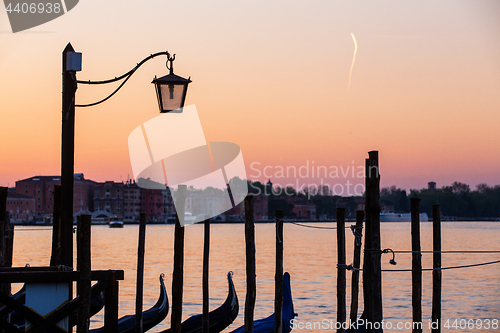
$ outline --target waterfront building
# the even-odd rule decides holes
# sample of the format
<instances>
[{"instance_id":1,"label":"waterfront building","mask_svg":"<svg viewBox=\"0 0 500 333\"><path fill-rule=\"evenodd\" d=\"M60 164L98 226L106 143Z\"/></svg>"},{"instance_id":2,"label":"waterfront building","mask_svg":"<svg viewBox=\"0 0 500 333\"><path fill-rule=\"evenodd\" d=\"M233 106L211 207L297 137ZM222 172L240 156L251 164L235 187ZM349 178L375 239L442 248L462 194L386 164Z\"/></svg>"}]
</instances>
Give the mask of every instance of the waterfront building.
<instances>
[{"instance_id":1,"label":"waterfront building","mask_svg":"<svg viewBox=\"0 0 500 333\"><path fill-rule=\"evenodd\" d=\"M13 188L8 190L6 211L9 213L9 218L13 221L22 221L31 222L35 217L35 198L27 196L22 194L16 193L15 188Z\"/></svg>"},{"instance_id":2,"label":"waterfront building","mask_svg":"<svg viewBox=\"0 0 500 333\"><path fill-rule=\"evenodd\" d=\"M36 176L21 180L16 182L15 192L35 199L35 211L37 217L49 216L53 213L54 193L53 195L54 185L60 185L61 183L60 176ZM74 174L74 189L73 214L77 213L81 211L94 211L93 199L96 182L84 178L84 174Z\"/></svg>"},{"instance_id":3,"label":"waterfront building","mask_svg":"<svg viewBox=\"0 0 500 333\"><path fill-rule=\"evenodd\" d=\"M137 221L139 220L142 207L141 206L141 188L136 184L134 180L130 180L125 183L124 190L124 220Z\"/></svg>"},{"instance_id":4,"label":"waterfront building","mask_svg":"<svg viewBox=\"0 0 500 333\"><path fill-rule=\"evenodd\" d=\"M146 215L148 221L152 221L156 222L165 221L166 217L164 211L164 196L162 190L154 189L142 189L141 192L143 199L144 204L143 207L143 211Z\"/></svg>"},{"instance_id":5,"label":"waterfront building","mask_svg":"<svg viewBox=\"0 0 500 333\"><path fill-rule=\"evenodd\" d=\"M110 214L115 216L119 218L123 218L124 210L124 186L123 182L107 181L103 183L98 183L95 188L94 202L95 210L95 215L98 215L100 211L105 215L109 216Z\"/></svg>"},{"instance_id":6,"label":"waterfront building","mask_svg":"<svg viewBox=\"0 0 500 333\"><path fill-rule=\"evenodd\" d=\"M172 200L166 192L169 190L149 189L140 188L134 180L129 180L124 184L123 193L123 219L131 221L139 221L140 217L140 213L145 213L148 221L162 222L165 221L172 207Z\"/></svg>"}]
</instances>

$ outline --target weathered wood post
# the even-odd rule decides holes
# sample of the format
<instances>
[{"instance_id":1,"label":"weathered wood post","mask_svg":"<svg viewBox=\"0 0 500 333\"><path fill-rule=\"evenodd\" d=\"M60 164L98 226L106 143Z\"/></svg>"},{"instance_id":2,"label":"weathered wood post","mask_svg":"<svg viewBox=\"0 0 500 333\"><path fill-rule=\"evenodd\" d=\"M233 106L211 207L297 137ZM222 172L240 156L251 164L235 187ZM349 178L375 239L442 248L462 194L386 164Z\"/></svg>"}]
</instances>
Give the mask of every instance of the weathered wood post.
<instances>
[{"instance_id":1,"label":"weathered wood post","mask_svg":"<svg viewBox=\"0 0 500 333\"><path fill-rule=\"evenodd\" d=\"M360 261L362 241L362 232L364 215L364 211L358 210L356 213L356 224L354 230L355 239L354 240L354 250L353 265L354 269L352 274L351 289L351 298L350 319L350 323L355 323L357 320L358 305L359 287L359 270L355 270L360 268Z\"/></svg>"},{"instance_id":2,"label":"weathered wood post","mask_svg":"<svg viewBox=\"0 0 500 333\"><path fill-rule=\"evenodd\" d=\"M0 187L0 252L0 267L11 267L12 263L12 259L10 259L10 266L9 263L9 252L12 253L12 251L9 251L9 244L12 243L8 241L10 225L9 218L7 210L7 205L8 187ZM10 295L11 289L11 283L4 283L0 285L0 291L7 295Z\"/></svg>"},{"instance_id":3,"label":"weathered wood post","mask_svg":"<svg viewBox=\"0 0 500 333\"><path fill-rule=\"evenodd\" d=\"M246 252L246 271L247 289L245 303L244 330L245 333L254 333L254 327L253 320L256 295L255 252L256 252L255 245L255 232L253 212L253 196L249 195L244 199L245 211L245 230Z\"/></svg>"},{"instance_id":4,"label":"weathered wood post","mask_svg":"<svg viewBox=\"0 0 500 333\"><path fill-rule=\"evenodd\" d=\"M422 289L422 271L420 237L419 205L420 199L418 198L410 198L411 208L411 228L412 250L412 293L413 325L412 333L421 333L423 328L419 325L422 323L422 309L421 305Z\"/></svg>"},{"instance_id":5,"label":"weathered wood post","mask_svg":"<svg viewBox=\"0 0 500 333\"><path fill-rule=\"evenodd\" d=\"M184 236L185 230L184 226L185 210L185 203L187 192L187 185L179 185L177 190L176 203L175 207L176 209L176 218L174 236L174 265L172 283L172 303L171 326L171 331L174 333L181 333L182 310L183 290L183 275L184 253Z\"/></svg>"},{"instance_id":6,"label":"weathered wood post","mask_svg":"<svg viewBox=\"0 0 500 333\"><path fill-rule=\"evenodd\" d=\"M11 234L10 229L9 213L7 211L7 207L8 187L0 187L0 255L0 267L12 267L12 257L13 235L13 227ZM0 293L7 295L11 294L11 283L0 283ZM4 330L0 328L0 333L4 333Z\"/></svg>"},{"instance_id":7,"label":"weathered wood post","mask_svg":"<svg viewBox=\"0 0 500 333\"><path fill-rule=\"evenodd\" d=\"M141 212L140 217L138 247L137 277L136 284L136 307L135 312L136 316L135 331L137 333L143 333L143 318L142 314L143 302L143 292L144 270L145 241L146 231L146 214Z\"/></svg>"},{"instance_id":8,"label":"weathered wood post","mask_svg":"<svg viewBox=\"0 0 500 333\"><path fill-rule=\"evenodd\" d=\"M202 333L209 333L209 271L209 262L210 240L210 219L206 218L204 222L204 241L203 264L203 279L202 283L203 293L203 298L202 321Z\"/></svg>"},{"instance_id":9,"label":"weathered wood post","mask_svg":"<svg viewBox=\"0 0 500 333\"><path fill-rule=\"evenodd\" d=\"M57 266L62 264L61 245L61 185L54 185L54 189L53 196L54 194L53 217L53 227L52 246L52 250L50 262L50 266Z\"/></svg>"},{"instance_id":10,"label":"weathered wood post","mask_svg":"<svg viewBox=\"0 0 500 333\"><path fill-rule=\"evenodd\" d=\"M383 318L382 305L381 280L381 256L380 223L380 177L378 157L378 151L370 151L369 156L365 164L365 182L366 186L365 209L366 214L365 225L365 250L363 268L363 286L366 317L367 321L380 326L376 328L367 327L367 332L383 332L381 324Z\"/></svg>"},{"instance_id":11,"label":"weathered wood post","mask_svg":"<svg viewBox=\"0 0 500 333\"><path fill-rule=\"evenodd\" d=\"M432 274L433 282L432 307L432 320L433 324L432 333L441 333L441 297L442 275L442 270L436 270L441 268L441 230L440 209L440 205L433 205L433 268L435 269Z\"/></svg>"},{"instance_id":12,"label":"weathered wood post","mask_svg":"<svg viewBox=\"0 0 500 333\"><path fill-rule=\"evenodd\" d=\"M340 326L337 330L337 332L342 333L346 332L343 326L346 320L346 270L345 266L346 262L345 235L345 208L337 208L336 212L337 226L337 252L338 256L337 275L337 322Z\"/></svg>"},{"instance_id":13,"label":"weathered wood post","mask_svg":"<svg viewBox=\"0 0 500 333\"><path fill-rule=\"evenodd\" d=\"M75 72L67 70L66 64L67 60L67 54L75 51L69 42L62 53L62 132L61 165L61 244L62 264L68 267L73 267L73 206L74 184L74 140L75 118L75 94L77 87Z\"/></svg>"},{"instance_id":14,"label":"weathered wood post","mask_svg":"<svg viewBox=\"0 0 500 333\"><path fill-rule=\"evenodd\" d=\"M6 207L7 203L8 187L0 187L0 253L0 267L4 267L5 260L6 254L6 243L7 243L5 230L7 222L7 214ZM11 292L11 283L0 283L0 293L10 296ZM0 333L7 332L2 328L0 328ZM7 319L6 317L0 319Z\"/></svg>"},{"instance_id":15,"label":"weathered wood post","mask_svg":"<svg viewBox=\"0 0 500 333\"><path fill-rule=\"evenodd\" d=\"M77 292L81 300L81 304L78 309L77 328L77 333L87 333L89 329L90 317L91 289L91 215L80 215L77 220L77 269L80 273L80 278L77 284Z\"/></svg>"},{"instance_id":16,"label":"weathered wood post","mask_svg":"<svg viewBox=\"0 0 500 333\"><path fill-rule=\"evenodd\" d=\"M118 317L119 295L119 283L116 277L116 273L117 272L113 271L113 276L111 280L107 282L108 285L105 291L105 301L104 324L104 333L114 333L118 332Z\"/></svg>"},{"instance_id":17,"label":"weathered wood post","mask_svg":"<svg viewBox=\"0 0 500 333\"><path fill-rule=\"evenodd\" d=\"M275 281L275 301L274 305L275 313L275 321L274 325L275 329L274 332L281 333L283 329L282 324L283 291L283 226L284 210L275 210L276 228L276 258Z\"/></svg>"}]
</instances>

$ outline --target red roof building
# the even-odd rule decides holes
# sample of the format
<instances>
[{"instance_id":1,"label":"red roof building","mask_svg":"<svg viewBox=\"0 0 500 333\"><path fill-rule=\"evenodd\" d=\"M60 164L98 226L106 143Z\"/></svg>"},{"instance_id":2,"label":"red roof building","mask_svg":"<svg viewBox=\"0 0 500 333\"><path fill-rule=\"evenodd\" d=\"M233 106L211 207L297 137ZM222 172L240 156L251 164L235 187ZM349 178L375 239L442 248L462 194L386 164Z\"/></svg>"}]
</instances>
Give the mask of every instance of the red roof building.
<instances>
[{"instance_id":1,"label":"red roof building","mask_svg":"<svg viewBox=\"0 0 500 333\"><path fill-rule=\"evenodd\" d=\"M53 213L54 193L54 185L60 185L61 181L60 176L36 176L21 180L16 182L15 192L35 199L35 211L37 216L48 216ZM93 211L93 194L96 183L93 181L85 179L83 174L74 174L74 185L73 214L82 211Z\"/></svg>"}]
</instances>

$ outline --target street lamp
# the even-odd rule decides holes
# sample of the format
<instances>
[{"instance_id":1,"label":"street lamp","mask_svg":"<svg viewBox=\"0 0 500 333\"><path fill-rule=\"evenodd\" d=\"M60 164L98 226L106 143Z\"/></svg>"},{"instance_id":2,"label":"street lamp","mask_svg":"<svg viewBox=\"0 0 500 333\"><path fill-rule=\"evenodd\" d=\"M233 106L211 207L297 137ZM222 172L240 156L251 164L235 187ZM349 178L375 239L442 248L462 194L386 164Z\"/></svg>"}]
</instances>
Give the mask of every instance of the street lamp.
<instances>
[{"instance_id":1,"label":"street lamp","mask_svg":"<svg viewBox=\"0 0 500 333\"><path fill-rule=\"evenodd\" d=\"M76 72L81 70L81 53L76 53L69 42L63 52L62 61L63 65L62 72L63 76L62 85L62 130L61 185L61 225L60 229L61 239L61 246L60 250L61 258L59 263L69 267L73 267L73 225L73 211L74 169L74 149L75 107L90 107L101 103L112 97L128 80L143 63L160 55L167 55L166 67L171 71L168 75L153 80L156 90L160 111L162 113L180 109L184 106L187 90L187 86L192 81L173 74L173 63L175 56L166 51L153 54L145 58L129 71L121 76L102 81L84 81L76 79ZM80 105L75 103L75 94L78 84L100 85L114 82L124 80L112 93L102 100L93 103Z\"/></svg>"},{"instance_id":2,"label":"street lamp","mask_svg":"<svg viewBox=\"0 0 500 333\"><path fill-rule=\"evenodd\" d=\"M169 74L160 78L156 78L151 82L155 85L160 113L166 113L183 107L187 91L188 85L191 81L190 78L186 79L174 74L173 71L173 62L175 59L175 55L171 58L168 54L167 66L171 70Z\"/></svg>"}]
</instances>

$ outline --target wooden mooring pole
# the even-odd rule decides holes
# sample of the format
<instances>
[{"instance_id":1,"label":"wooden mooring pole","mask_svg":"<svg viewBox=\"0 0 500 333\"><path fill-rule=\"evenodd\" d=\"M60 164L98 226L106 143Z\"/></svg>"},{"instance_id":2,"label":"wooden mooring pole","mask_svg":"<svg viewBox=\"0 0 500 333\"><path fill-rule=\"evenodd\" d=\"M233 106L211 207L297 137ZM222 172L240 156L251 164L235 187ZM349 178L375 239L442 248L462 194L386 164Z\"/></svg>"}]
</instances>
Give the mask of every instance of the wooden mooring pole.
<instances>
[{"instance_id":1,"label":"wooden mooring pole","mask_svg":"<svg viewBox=\"0 0 500 333\"><path fill-rule=\"evenodd\" d=\"M209 322L209 262L210 240L210 219L206 218L204 222L204 241L203 264L203 274L202 281L203 297L202 320L202 333L210 333Z\"/></svg>"},{"instance_id":2,"label":"wooden mooring pole","mask_svg":"<svg viewBox=\"0 0 500 333\"><path fill-rule=\"evenodd\" d=\"M75 94L77 87L76 77L74 71L67 70L66 64L67 60L67 54L75 51L69 42L63 51L62 58L62 128L61 151L61 238L60 242L61 246L62 264L68 267L73 267L73 219L74 175L74 143L75 137L74 133L75 129Z\"/></svg>"},{"instance_id":3,"label":"wooden mooring pole","mask_svg":"<svg viewBox=\"0 0 500 333\"><path fill-rule=\"evenodd\" d=\"M50 266L57 266L62 264L61 243L61 185L54 185L54 189L53 196L54 194L53 217L53 225L52 246L52 250L50 262Z\"/></svg>"},{"instance_id":4,"label":"wooden mooring pole","mask_svg":"<svg viewBox=\"0 0 500 333\"><path fill-rule=\"evenodd\" d=\"M0 253L0 267L4 267L5 247L6 247L5 222L7 215L6 208L8 191L8 187L0 187ZM10 295L11 291L10 284L4 283L0 283L0 293L4 293L6 295ZM0 329L0 333L6 332L2 329Z\"/></svg>"},{"instance_id":5,"label":"wooden mooring pole","mask_svg":"<svg viewBox=\"0 0 500 333\"><path fill-rule=\"evenodd\" d=\"M246 271L247 289L245 303L244 326L244 333L254 333L254 325L253 321L254 317L254 311L256 295L256 277L255 270L256 266L255 261L255 230L253 212L253 196L249 195L244 199L245 211L245 230L246 252Z\"/></svg>"},{"instance_id":6,"label":"wooden mooring pole","mask_svg":"<svg viewBox=\"0 0 500 333\"><path fill-rule=\"evenodd\" d=\"M276 258L275 281L275 301L274 305L275 315L274 332L278 333L282 333L283 328L282 321L283 295L283 226L284 210L275 210L276 230Z\"/></svg>"},{"instance_id":7,"label":"wooden mooring pole","mask_svg":"<svg viewBox=\"0 0 500 333\"><path fill-rule=\"evenodd\" d=\"M337 224L337 252L338 256L337 281L337 322L340 326L337 330L338 333L345 333L344 325L346 318L346 259L345 236L345 208L337 208L336 212Z\"/></svg>"},{"instance_id":8,"label":"wooden mooring pole","mask_svg":"<svg viewBox=\"0 0 500 333\"><path fill-rule=\"evenodd\" d=\"M413 314L412 316L413 326L412 333L422 333L422 327L420 326L422 322L422 307L421 303L422 293L422 270L420 236L419 204L420 200L419 198L410 198L411 208L411 229L412 251L412 304Z\"/></svg>"},{"instance_id":9,"label":"wooden mooring pole","mask_svg":"<svg viewBox=\"0 0 500 333\"><path fill-rule=\"evenodd\" d=\"M145 242L146 230L146 214L141 212L140 217L139 231L138 246L137 271L136 290L136 301L135 316L135 333L143 333L143 318L142 314L143 302L143 293L144 271Z\"/></svg>"},{"instance_id":10,"label":"wooden mooring pole","mask_svg":"<svg viewBox=\"0 0 500 333\"><path fill-rule=\"evenodd\" d=\"M174 265L172 283L172 303L171 326L171 331L174 333L181 333L182 310L183 290L183 275L184 253L184 234L185 230L184 226L185 208L185 203L187 192L187 185L179 185L177 190L176 203L176 218L174 236Z\"/></svg>"},{"instance_id":11,"label":"wooden mooring pole","mask_svg":"<svg viewBox=\"0 0 500 333\"><path fill-rule=\"evenodd\" d=\"M12 267L13 248L14 228L10 225L10 221L9 212L7 212L7 207L8 187L0 187L0 252L0 267ZM11 283L4 283L0 285L0 291L9 296L11 292Z\"/></svg>"},{"instance_id":12,"label":"wooden mooring pole","mask_svg":"<svg viewBox=\"0 0 500 333\"><path fill-rule=\"evenodd\" d=\"M81 303L78 309L77 328L77 333L88 333L89 329L90 319L91 289L91 215L80 215L77 219L77 269L80 273L80 278L77 284L77 289L78 295L81 299Z\"/></svg>"},{"instance_id":13,"label":"wooden mooring pole","mask_svg":"<svg viewBox=\"0 0 500 333\"><path fill-rule=\"evenodd\" d=\"M383 332L381 323L383 318L382 305L381 280L381 250L380 227L380 177L378 157L378 151L370 151L369 156L365 164L365 182L366 186L365 209L366 214L365 225L365 248L363 268L363 280L364 302L367 321L379 326L379 328L371 327L367 327L367 332Z\"/></svg>"},{"instance_id":14,"label":"wooden mooring pole","mask_svg":"<svg viewBox=\"0 0 500 333\"><path fill-rule=\"evenodd\" d=\"M433 205L433 268L435 269L432 274L433 282L432 307L432 333L441 333L441 297L442 275L442 271L437 269L441 268L441 230L440 209L440 205Z\"/></svg>"},{"instance_id":15,"label":"wooden mooring pole","mask_svg":"<svg viewBox=\"0 0 500 333\"><path fill-rule=\"evenodd\" d=\"M104 293L105 297L104 322L104 333L114 333L118 332L119 294L119 283L116 277L116 273L114 271L112 281L108 281L108 285Z\"/></svg>"},{"instance_id":16,"label":"wooden mooring pole","mask_svg":"<svg viewBox=\"0 0 500 333\"><path fill-rule=\"evenodd\" d=\"M359 270L356 270L356 268L360 268L361 249L362 243L362 231L364 215L364 211L358 210L356 213L356 223L355 228L354 251L353 266L355 269L352 274L351 291L351 298L350 319L350 323L355 323L357 320L358 305L359 287Z\"/></svg>"}]
</instances>

